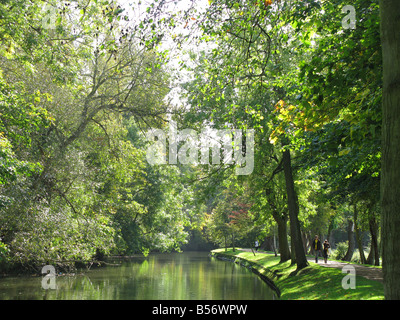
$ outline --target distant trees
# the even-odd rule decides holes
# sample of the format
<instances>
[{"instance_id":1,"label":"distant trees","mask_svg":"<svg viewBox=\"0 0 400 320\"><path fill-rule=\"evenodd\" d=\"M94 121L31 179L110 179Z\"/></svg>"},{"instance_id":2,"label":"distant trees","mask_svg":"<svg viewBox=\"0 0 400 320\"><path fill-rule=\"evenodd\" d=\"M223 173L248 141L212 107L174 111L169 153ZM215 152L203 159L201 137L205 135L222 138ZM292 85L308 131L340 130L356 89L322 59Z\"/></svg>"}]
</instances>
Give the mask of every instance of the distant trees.
<instances>
[{"instance_id":1,"label":"distant trees","mask_svg":"<svg viewBox=\"0 0 400 320\"><path fill-rule=\"evenodd\" d=\"M249 210L251 206L247 188L235 187L235 184L230 184L221 194L214 210L206 217L205 226L208 239L215 243L225 247L232 246L234 251L237 243L251 247L254 246L254 242L258 237L259 229L254 223L254 218Z\"/></svg>"}]
</instances>

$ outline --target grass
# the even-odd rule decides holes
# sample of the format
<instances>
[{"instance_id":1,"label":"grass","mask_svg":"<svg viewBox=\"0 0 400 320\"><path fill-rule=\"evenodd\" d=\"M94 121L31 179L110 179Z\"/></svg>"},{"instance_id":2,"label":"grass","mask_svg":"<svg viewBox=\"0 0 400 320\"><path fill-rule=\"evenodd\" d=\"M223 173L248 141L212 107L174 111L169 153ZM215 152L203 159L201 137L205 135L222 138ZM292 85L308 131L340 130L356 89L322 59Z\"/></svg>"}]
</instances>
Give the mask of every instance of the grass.
<instances>
[{"instance_id":1,"label":"grass","mask_svg":"<svg viewBox=\"0 0 400 320\"><path fill-rule=\"evenodd\" d=\"M313 263L296 273L296 265L291 265L289 261L283 263L279 263L280 258L272 254L257 254L254 256L252 252L245 252L238 249L234 252L230 249L217 249L212 251L214 254L235 257L249 261L260 273L271 276L273 272L272 279L281 292L280 300L380 300L384 299L383 288L383 284L377 281L369 280L360 276L356 276L356 289L344 289L342 286L342 280L346 274L342 273L341 269L323 267Z\"/></svg>"}]
</instances>

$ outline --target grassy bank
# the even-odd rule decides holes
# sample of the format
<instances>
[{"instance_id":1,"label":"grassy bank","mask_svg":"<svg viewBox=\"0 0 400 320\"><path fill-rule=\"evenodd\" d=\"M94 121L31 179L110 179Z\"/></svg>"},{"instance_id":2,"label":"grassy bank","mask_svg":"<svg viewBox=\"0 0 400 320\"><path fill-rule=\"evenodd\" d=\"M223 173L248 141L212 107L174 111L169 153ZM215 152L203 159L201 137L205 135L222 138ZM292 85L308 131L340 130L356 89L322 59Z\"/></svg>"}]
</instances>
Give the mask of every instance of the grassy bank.
<instances>
[{"instance_id":1,"label":"grassy bank","mask_svg":"<svg viewBox=\"0 0 400 320\"><path fill-rule=\"evenodd\" d=\"M382 283L364 278L360 276L356 276L356 289L343 289L342 284L342 280L345 275L340 269L323 267L312 263L307 267L296 273L296 266L290 264L290 260L284 263L279 263L279 257L276 257L272 254L267 254L257 253L255 257L252 252L245 252L238 249L234 252L229 248L227 252L225 249L217 249L212 251L213 255L223 256L233 259L239 258L257 270L257 272L270 278L280 290L280 299L285 300L314 300L318 299L327 300L379 300L384 298Z\"/></svg>"}]
</instances>

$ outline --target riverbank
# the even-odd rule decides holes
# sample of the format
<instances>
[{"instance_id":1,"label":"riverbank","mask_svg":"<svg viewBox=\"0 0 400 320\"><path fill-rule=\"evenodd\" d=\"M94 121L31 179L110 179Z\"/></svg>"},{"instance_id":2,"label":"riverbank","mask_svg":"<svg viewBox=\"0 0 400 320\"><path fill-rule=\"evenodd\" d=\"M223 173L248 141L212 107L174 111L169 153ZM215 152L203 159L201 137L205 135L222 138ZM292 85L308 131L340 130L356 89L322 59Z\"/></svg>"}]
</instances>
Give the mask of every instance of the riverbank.
<instances>
[{"instance_id":1,"label":"riverbank","mask_svg":"<svg viewBox=\"0 0 400 320\"><path fill-rule=\"evenodd\" d=\"M383 285L380 281L371 280L356 274L355 289L344 289L342 286L342 280L348 273L342 273L341 268L328 268L311 262L309 266L296 273L296 266L290 264L290 261L279 263L280 257L273 254L263 253L257 253L255 254L238 249L235 252L230 249L216 249L211 251L213 256L234 261L250 268L261 277L265 277L276 287L280 300L384 300Z\"/></svg>"}]
</instances>

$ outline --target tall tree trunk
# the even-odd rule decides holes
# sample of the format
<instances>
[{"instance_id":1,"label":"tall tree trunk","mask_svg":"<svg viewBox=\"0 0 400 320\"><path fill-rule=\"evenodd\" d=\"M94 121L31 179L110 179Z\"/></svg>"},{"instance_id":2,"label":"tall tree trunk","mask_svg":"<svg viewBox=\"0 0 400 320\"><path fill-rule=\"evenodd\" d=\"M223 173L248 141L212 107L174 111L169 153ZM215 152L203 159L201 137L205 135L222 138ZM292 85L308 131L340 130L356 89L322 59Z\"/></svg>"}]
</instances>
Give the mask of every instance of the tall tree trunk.
<instances>
[{"instance_id":1,"label":"tall tree trunk","mask_svg":"<svg viewBox=\"0 0 400 320\"><path fill-rule=\"evenodd\" d=\"M345 261L351 261L351 257L352 258L355 246L354 237L354 224L352 220L349 220L347 232L348 232L348 249L346 254L344 258L342 259Z\"/></svg>"},{"instance_id":2,"label":"tall tree trunk","mask_svg":"<svg viewBox=\"0 0 400 320\"><path fill-rule=\"evenodd\" d=\"M331 241L332 236L332 232L334 225L335 216L331 216L329 223L327 235L327 239L330 244L331 244L332 241Z\"/></svg>"},{"instance_id":3,"label":"tall tree trunk","mask_svg":"<svg viewBox=\"0 0 400 320\"><path fill-rule=\"evenodd\" d=\"M274 220L277 222L278 228L278 238L280 257L280 262L284 262L290 259L291 259L289 246L288 242L287 231L287 218L283 213L281 216Z\"/></svg>"},{"instance_id":4,"label":"tall tree trunk","mask_svg":"<svg viewBox=\"0 0 400 320\"><path fill-rule=\"evenodd\" d=\"M381 204L382 248L384 293L387 300L400 300L400 265L399 242L398 238L400 233L400 126L400 11L400 1L396 0L380 0L380 22L382 47L383 67L382 141L381 195Z\"/></svg>"},{"instance_id":5,"label":"tall tree trunk","mask_svg":"<svg viewBox=\"0 0 400 320\"><path fill-rule=\"evenodd\" d=\"M306 233L302 231L301 232L302 238L303 247L305 254L307 251L307 240Z\"/></svg>"},{"instance_id":6,"label":"tall tree trunk","mask_svg":"<svg viewBox=\"0 0 400 320\"><path fill-rule=\"evenodd\" d=\"M295 250L293 242L293 240L292 235L290 238L290 251L291 255L290 253L291 263L292 265L296 264ZM290 235L291 235L291 231L290 230Z\"/></svg>"},{"instance_id":7,"label":"tall tree trunk","mask_svg":"<svg viewBox=\"0 0 400 320\"><path fill-rule=\"evenodd\" d=\"M371 240L370 247L370 251L366 260L366 264L373 265L374 263L375 256L374 251L374 247L372 243L372 238Z\"/></svg>"},{"instance_id":8,"label":"tall tree trunk","mask_svg":"<svg viewBox=\"0 0 400 320\"><path fill-rule=\"evenodd\" d=\"M292 247L292 251L294 248L297 268L299 270L309 265L308 264L303 245L301 236L299 220L298 221L299 208L297 195L294 186L293 174L292 172L290 151L286 149L283 153L282 162L284 171L286 187L287 198L289 211L290 225L291 237L293 246Z\"/></svg>"},{"instance_id":9,"label":"tall tree trunk","mask_svg":"<svg viewBox=\"0 0 400 320\"><path fill-rule=\"evenodd\" d=\"M261 246L260 245L260 249L268 251L272 251L275 252L274 244L273 241L273 237L269 236L266 236Z\"/></svg>"},{"instance_id":10,"label":"tall tree trunk","mask_svg":"<svg viewBox=\"0 0 400 320\"><path fill-rule=\"evenodd\" d=\"M362 244L361 233L358 227L358 223L357 218L358 220L358 214L357 205L358 204L354 203L354 217L353 215L354 220L354 224L355 236L359 252L360 256L361 264L365 264L366 260L365 258L364 251Z\"/></svg>"},{"instance_id":11,"label":"tall tree trunk","mask_svg":"<svg viewBox=\"0 0 400 320\"><path fill-rule=\"evenodd\" d=\"M272 237L270 237L271 247L273 250L271 251L273 251L275 256L279 255L277 254L277 250L275 238L275 230L274 233Z\"/></svg>"},{"instance_id":12,"label":"tall tree trunk","mask_svg":"<svg viewBox=\"0 0 400 320\"><path fill-rule=\"evenodd\" d=\"M371 246L373 250L374 256L374 263L376 266L380 266L379 257L378 236L378 225L374 216L373 216L369 219L369 223L371 238Z\"/></svg>"},{"instance_id":13,"label":"tall tree trunk","mask_svg":"<svg viewBox=\"0 0 400 320\"><path fill-rule=\"evenodd\" d=\"M312 244L313 240L313 238L311 232L308 232L307 235L308 250L308 254L312 255L314 251Z\"/></svg>"},{"instance_id":14,"label":"tall tree trunk","mask_svg":"<svg viewBox=\"0 0 400 320\"><path fill-rule=\"evenodd\" d=\"M225 251L227 251L227 247L228 249L227 244L227 237L225 234L224 238L225 244Z\"/></svg>"},{"instance_id":15,"label":"tall tree trunk","mask_svg":"<svg viewBox=\"0 0 400 320\"><path fill-rule=\"evenodd\" d=\"M278 244L278 248L276 245L276 240L275 229L274 227L273 236L273 242L275 257L277 256L277 252L279 249L279 243ZM277 240L279 241L279 239Z\"/></svg>"},{"instance_id":16,"label":"tall tree trunk","mask_svg":"<svg viewBox=\"0 0 400 320\"><path fill-rule=\"evenodd\" d=\"M280 257L280 262L284 262L290 259L291 258L287 235L287 226L288 216L286 212L284 212L280 213L278 209L275 204L276 203L271 202L269 204L272 210L272 215L278 226L278 238ZM266 192L267 196L270 192L271 191L267 188Z\"/></svg>"}]
</instances>

